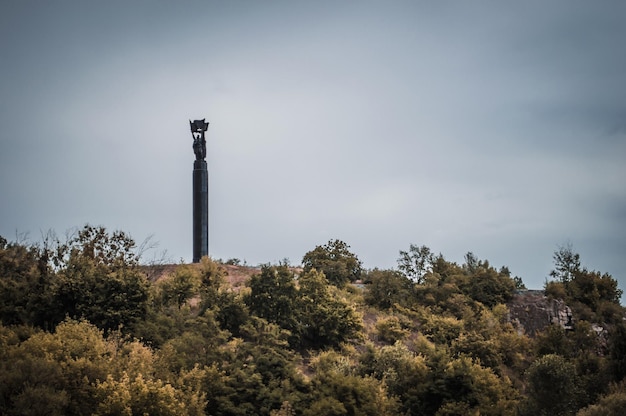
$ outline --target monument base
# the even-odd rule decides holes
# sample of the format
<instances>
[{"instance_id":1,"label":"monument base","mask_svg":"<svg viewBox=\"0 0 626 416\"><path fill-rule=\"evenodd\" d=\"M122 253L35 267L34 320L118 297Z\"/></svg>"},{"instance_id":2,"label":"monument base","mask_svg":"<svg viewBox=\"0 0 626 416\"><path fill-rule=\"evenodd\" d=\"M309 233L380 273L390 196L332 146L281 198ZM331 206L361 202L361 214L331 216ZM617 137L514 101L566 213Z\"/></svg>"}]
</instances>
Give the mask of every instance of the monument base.
<instances>
[{"instance_id":1,"label":"monument base","mask_svg":"<svg viewBox=\"0 0 626 416\"><path fill-rule=\"evenodd\" d=\"M193 262L198 263L202 257L208 255L208 175L207 162L204 160L195 160L193 174Z\"/></svg>"}]
</instances>

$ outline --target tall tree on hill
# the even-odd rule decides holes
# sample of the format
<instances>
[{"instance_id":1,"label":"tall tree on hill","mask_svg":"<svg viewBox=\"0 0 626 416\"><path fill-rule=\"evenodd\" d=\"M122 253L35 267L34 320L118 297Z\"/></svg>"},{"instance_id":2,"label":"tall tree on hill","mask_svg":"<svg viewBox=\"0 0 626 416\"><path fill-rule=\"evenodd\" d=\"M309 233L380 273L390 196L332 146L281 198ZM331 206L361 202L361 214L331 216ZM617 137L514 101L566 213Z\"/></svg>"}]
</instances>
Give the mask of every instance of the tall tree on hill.
<instances>
[{"instance_id":1,"label":"tall tree on hill","mask_svg":"<svg viewBox=\"0 0 626 416\"><path fill-rule=\"evenodd\" d=\"M362 271L362 267L361 262L354 253L349 250L350 246L340 240L332 240L323 246L318 246L313 250L305 254L302 261L303 266L305 273L314 269L323 272L330 283L340 287L349 282L354 281L360 278Z\"/></svg>"},{"instance_id":2,"label":"tall tree on hill","mask_svg":"<svg viewBox=\"0 0 626 416\"><path fill-rule=\"evenodd\" d=\"M575 365L559 355L549 354L538 359L530 366L527 373L528 385L528 398L522 411L522 415L574 415L580 406L582 394L580 387L580 379L576 372Z\"/></svg>"},{"instance_id":3,"label":"tall tree on hill","mask_svg":"<svg viewBox=\"0 0 626 416\"><path fill-rule=\"evenodd\" d=\"M54 301L51 313L58 323L67 316L78 319L83 317L100 328L106 330L116 329L121 326L127 329L146 314L148 298L148 281L138 268L138 257L134 251L135 241L122 231L108 232L105 228L87 225L65 244L58 245L53 261L58 270L53 286Z\"/></svg>"},{"instance_id":4,"label":"tall tree on hill","mask_svg":"<svg viewBox=\"0 0 626 416\"><path fill-rule=\"evenodd\" d=\"M5 325L18 324L32 325L43 328L48 327L49 320L48 311L50 303L50 284L53 274L48 265L48 251L35 246L28 246L15 242L9 242L0 235L0 322Z\"/></svg>"},{"instance_id":5,"label":"tall tree on hill","mask_svg":"<svg viewBox=\"0 0 626 416\"><path fill-rule=\"evenodd\" d=\"M392 270L383 270L375 269L367 272L366 279L370 282L363 298L367 304L383 309L389 309L395 304L399 304L405 307L410 304L413 296L412 287L412 283L405 275L398 271Z\"/></svg>"},{"instance_id":6,"label":"tall tree on hill","mask_svg":"<svg viewBox=\"0 0 626 416\"><path fill-rule=\"evenodd\" d=\"M251 313L279 326L290 331L297 332L297 321L294 314L297 292L294 273L285 265L277 266L263 265L260 273L253 275L247 283L251 290L250 294L245 299Z\"/></svg>"},{"instance_id":7,"label":"tall tree on hill","mask_svg":"<svg viewBox=\"0 0 626 416\"><path fill-rule=\"evenodd\" d=\"M398 260L398 269L408 278L419 284L423 284L425 274L432 271L433 262L435 258L429 247L425 246L418 247L417 245L411 244L409 250L410 251L400 251L400 257Z\"/></svg>"},{"instance_id":8,"label":"tall tree on hill","mask_svg":"<svg viewBox=\"0 0 626 416\"><path fill-rule=\"evenodd\" d=\"M300 337L299 344L303 346L321 347L330 346L334 347L351 338L358 338L359 332L362 328L361 319L351 307L345 302L334 298L329 289L328 281L322 273L316 270L303 273L299 279L298 302L298 309L297 314L299 322Z\"/></svg>"},{"instance_id":9,"label":"tall tree on hill","mask_svg":"<svg viewBox=\"0 0 626 416\"><path fill-rule=\"evenodd\" d=\"M553 258L555 266L555 269L550 272L551 277L564 283L567 283L573 279L576 272L579 272L581 267L580 256L579 254L574 252L572 243L567 243L566 245L562 246L553 254Z\"/></svg>"}]
</instances>

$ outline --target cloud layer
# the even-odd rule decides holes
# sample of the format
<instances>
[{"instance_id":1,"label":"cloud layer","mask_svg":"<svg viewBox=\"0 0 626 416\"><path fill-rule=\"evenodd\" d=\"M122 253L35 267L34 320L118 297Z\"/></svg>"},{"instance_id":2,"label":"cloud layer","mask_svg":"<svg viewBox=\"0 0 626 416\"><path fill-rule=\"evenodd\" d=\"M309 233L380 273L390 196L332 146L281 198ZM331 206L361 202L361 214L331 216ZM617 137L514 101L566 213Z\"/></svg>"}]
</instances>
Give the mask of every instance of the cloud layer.
<instances>
[{"instance_id":1,"label":"cloud layer","mask_svg":"<svg viewBox=\"0 0 626 416\"><path fill-rule=\"evenodd\" d=\"M626 95L626 56L623 51L625 5L621 2L526 2L514 6L495 2L433 4L425 2L274 2L265 4L242 2L131 2L37 4L29 2L4 2L0 7L0 91L2 95L0 118L0 234L11 237L17 231L64 230L88 222L126 230L139 240L153 234L174 260L191 258L191 174L193 155L186 119L207 117L210 179L210 251L213 257L246 259L249 263L274 262L286 257L297 263L306 251L333 238L344 239L369 267L394 267L398 252L413 243L426 245L458 262L467 251L509 268L532 287L540 287L550 270L552 252L570 240L588 267L612 273L624 288L626 233Z\"/></svg>"}]
</instances>

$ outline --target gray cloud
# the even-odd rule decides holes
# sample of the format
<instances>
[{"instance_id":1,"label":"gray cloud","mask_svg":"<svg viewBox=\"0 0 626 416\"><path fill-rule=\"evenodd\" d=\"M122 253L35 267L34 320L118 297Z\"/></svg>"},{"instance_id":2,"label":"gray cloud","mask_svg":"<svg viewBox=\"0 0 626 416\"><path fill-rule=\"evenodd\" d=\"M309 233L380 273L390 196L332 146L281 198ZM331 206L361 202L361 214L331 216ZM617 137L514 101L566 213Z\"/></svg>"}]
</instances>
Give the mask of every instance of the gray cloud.
<instances>
[{"instance_id":1,"label":"gray cloud","mask_svg":"<svg viewBox=\"0 0 626 416\"><path fill-rule=\"evenodd\" d=\"M470 250L496 264L506 264L532 287L540 287L550 270L552 252L570 239L586 263L613 274L624 287L624 188L626 145L624 86L626 57L622 52L624 4L610 1L601 6L580 2L526 2L516 5L488 2L466 4L313 2L297 4L277 1L266 4L205 2L110 2L98 4L6 2L0 6L0 51L5 59L0 67L0 210L0 234L54 228L58 231L87 222L125 229L140 240L153 233L175 260L191 258L191 141L186 125L188 117L209 119L211 253L218 258L241 257L252 263L290 259L297 263L305 252L333 237L346 240L369 267L394 267L398 251L412 243L425 244L458 262Z\"/></svg>"}]
</instances>

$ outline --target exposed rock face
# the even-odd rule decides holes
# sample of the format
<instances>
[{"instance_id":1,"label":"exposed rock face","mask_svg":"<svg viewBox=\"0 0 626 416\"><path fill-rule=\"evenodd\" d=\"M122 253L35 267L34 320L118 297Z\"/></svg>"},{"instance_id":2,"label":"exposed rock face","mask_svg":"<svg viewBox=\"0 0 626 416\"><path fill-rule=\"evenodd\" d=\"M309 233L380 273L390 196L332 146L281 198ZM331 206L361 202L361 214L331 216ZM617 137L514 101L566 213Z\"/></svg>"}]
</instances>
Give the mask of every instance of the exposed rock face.
<instances>
[{"instance_id":1,"label":"exposed rock face","mask_svg":"<svg viewBox=\"0 0 626 416\"><path fill-rule=\"evenodd\" d=\"M509 320L517 327L519 331L530 336L534 336L548 325L553 324L559 325L568 330L573 329L573 319L571 309L561 300L547 298L542 290L528 290L526 291L521 291L508 303L509 315Z\"/></svg>"}]
</instances>

